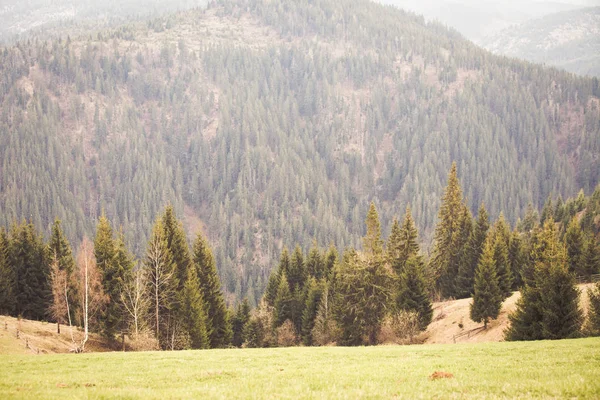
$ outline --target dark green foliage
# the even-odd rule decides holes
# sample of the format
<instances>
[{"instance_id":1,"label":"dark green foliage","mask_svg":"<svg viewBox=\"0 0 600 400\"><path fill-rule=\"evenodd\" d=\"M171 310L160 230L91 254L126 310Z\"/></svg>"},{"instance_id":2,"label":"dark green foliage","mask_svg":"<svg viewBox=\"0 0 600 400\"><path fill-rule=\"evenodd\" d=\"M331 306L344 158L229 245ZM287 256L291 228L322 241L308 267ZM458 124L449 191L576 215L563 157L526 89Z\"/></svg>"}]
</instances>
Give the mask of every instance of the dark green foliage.
<instances>
[{"instance_id":1,"label":"dark green foliage","mask_svg":"<svg viewBox=\"0 0 600 400\"><path fill-rule=\"evenodd\" d=\"M568 272L566 250L558 238L558 232L553 219L549 217L544 224L544 227L535 234L531 251L531 255L534 265L531 273L523 275L525 285L521 292L522 296L517 303L517 310L509 316L511 325L505 334L506 340L532 340L565 338L578 336L582 321L582 316L578 301L579 293L575 286L574 276Z\"/></svg>"},{"instance_id":2,"label":"dark green foliage","mask_svg":"<svg viewBox=\"0 0 600 400\"><path fill-rule=\"evenodd\" d=\"M458 274L460 260L464 250L464 246L470 235L470 215L463 201L462 191L458 180L456 163L453 163L448 176L448 183L443 196L438 218L438 223L435 229L433 248L430 263L430 267L436 278L436 286L443 297L452 297L457 295L456 281Z\"/></svg>"},{"instance_id":3,"label":"dark green foliage","mask_svg":"<svg viewBox=\"0 0 600 400\"><path fill-rule=\"evenodd\" d=\"M579 276L589 275L585 272L584 253L585 244L584 235L577 219L573 218L570 222L565 233L564 239L567 252L568 266L570 272Z\"/></svg>"},{"instance_id":4,"label":"dark green foliage","mask_svg":"<svg viewBox=\"0 0 600 400\"><path fill-rule=\"evenodd\" d=\"M588 328L593 335L600 335L600 281L592 288L588 290L589 305L588 318Z\"/></svg>"},{"instance_id":5,"label":"dark green foliage","mask_svg":"<svg viewBox=\"0 0 600 400\"><path fill-rule=\"evenodd\" d=\"M516 230L514 230L511 235L509 246L508 255L509 262L513 277L513 284L512 289L516 290L521 287L522 287L523 283L522 277L521 277L523 265L525 262L525 257L524 252L523 245L520 233Z\"/></svg>"},{"instance_id":6,"label":"dark green foliage","mask_svg":"<svg viewBox=\"0 0 600 400\"><path fill-rule=\"evenodd\" d=\"M292 292L303 289L307 276L306 270L304 262L304 257L302 249L297 245L292 255L290 265L286 272L286 276Z\"/></svg>"},{"instance_id":7,"label":"dark green foliage","mask_svg":"<svg viewBox=\"0 0 600 400\"><path fill-rule=\"evenodd\" d=\"M238 304L232 319L232 345L236 347L241 347L244 342L244 330L250 319L250 305L246 297L242 302Z\"/></svg>"},{"instance_id":8,"label":"dark green foliage","mask_svg":"<svg viewBox=\"0 0 600 400\"><path fill-rule=\"evenodd\" d=\"M474 279L475 271L482 253L484 244L489 230L489 216L483 202L479 209L477 220L469 237L467 244L464 249L459 268L456 286L457 286L457 297L462 298L466 298L471 296L473 292Z\"/></svg>"},{"instance_id":9,"label":"dark green foliage","mask_svg":"<svg viewBox=\"0 0 600 400\"><path fill-rule=\"evenodd\" d=\"M403 270L399 277L399 289L396 302L398 308L404 310L417 312L419 319L419 326L421 330L425 330L430 323L433 315L433 309L425 279L423 276L423 270L425 265L421 257L417 255L412 255L406 262Z\"/></svg>"},{"instance_id":10,"label":"dark green foliage","mask_svg":"<svg viewBox=\"0 0 600 400\"><path fill-rule=\"evenodd\" d=\"M593 235L589 235L586 242L582 259L582 264L583 268L581 272L584 277L588 277L592 275L600 273L600 243Z\"/></svg>"},{"instance_id":11,"label":"dark green foliage","mask_svg":"<svg viewBox=\"0 0 600 400\"><path fill-rule=\"evenodd\" d=\"M14 304L13 315L28 319L41 320L46 317L48 305L51 300L51 294L49 278L49 259L46 248L42 241L42 238L31 223L23 222L19 225L14 224L11 228L9 235L9 241L8 264L13 271L14 281L13 291L14 297Z\"/></svg>"},{"instance_id":12,"label":"dark green foliage","mask_svg":"<svg viewBox=\"0 0 600 400\"><path fill-rule=\"evenodd\" d=\"M181 323L185 332L189 335L190 345L191 349L202 349L209 348L211 343L207 329L207 318L205 308L206 308L202 294L199 288L200 284L195 269L191 268L188 271L188 276L185 281L183 289L179 294L180 298L179 302L180 306L179 311L181 314Z\"/></svg>"},{"instance_id":13,"label":"dark green foliage","mask_svg":"<svg viewBox=\"0 0 600 400\"><path fill-rule=\"evenodd\" d=\"M367 258L375 260L376 259L380 259L383 255L383 241L381 237L381 226L377 210L375 205L372 201L365 221L366 229L366 234L363 239L363 251Z\"/></svg>"},{"instance_id":14,"label":"dark green foliage","mask_svg":"<svg viewBox=\"0 0 600 400\"><path fill-rule=\"evenodd\" d=\"M210 339L210 348L218 348L227 346L231 340L232 331L230 322L214 258L208 243L201 233L198 234L193 247L193 261L198 277L201 293L206 304L207 322L207 329Z\"/></svg>"},{"instance_id":15,"label":"dark green foliage","mask_svg":"<svg viewBox=\"0 0 600 400\"><path fill-rule=\"evenodd\" d=\"M303 343L308 346L313 345L312 332L314 327L319 305L322 297L324 284L322 282L318 282L314 277L310 277L307 289L306 300L302 316L301 333Z\"/></svg>"},{"instance_id":16,"label":"dark green foliage","mask_svg":"<svg viewBox=\"0 0 600 400\"><path fill-rule=\"evenodd\" d=\"M313 277L318 280L326 278L327 274L324 256L319 249L315 242L310 250L306 262L306 272L308 276Z\"/></svg>"},{"instance_id":17,"label":"dark green foliage","mask_svg":"<svg viewBox=\"0 0 600 400\"><path fill-rule=\"evenodd\" d=\"M266 301L269 306L274 306L275 298L276 298L282 274L287 274L290 268L290 261L288 249L284 247L280 257L280 260L275 272L270 275L264 297Z\"/></svg>"},{"instance_id":18,"label":"dark green foliage","mask_svg":"<svg viewBox=\"0 0 600 400\"><path fill-rule=\"evenodd\" d=\"M418 232L414 222L410 208L411 207L407 207L401 228L396 219L392 225L392 229L387 246L387 259L397 275L400 276L408 259L419 254L420 250L418 239Z\"/></svg>"},{"instance_id":19,"label":"dark green foliage","mask_svg":"<svg viewBox=\"0 0 600 400\"><path fill-rule=\"evenodd\" d=\"M290 290L286 275L284 273L281 277L278 288L276 297L274 303L274 316L273 321L275 325L273 327L278 327L282 325L286 320L292 320L293 316L294 298Z\"/></svg>"},{"instance_id":20,"label":"dark green foliage","mask_svg":"<svg viewBox=\"0 0 600 400\"><path fill-rule=\"evenodd\" d=\"M478 322L483 322L486 328L490 319L497 319L501 308L503 297L496 270L496 263L494 259L495 247L495 240L490 236L485 242L483 251L475 273L473 300L470 310L470 316L473 321Z\"/></svg>"},{"instance_id":21,"label":"dark green foliage","mask_svg":"<svg viewBox=\"0 0 600 400\"><path fill-rule=\"evenodd\" d=\"M162 216L162 224L164 231L164 236L176 267L176 279L178 283L178 290L181 290L187 279L192 260L184 229L181 222L177 220L173 206L169 204L166 208ZM199 272L198 275L201 283L203 278Z\"/></svg>"},{"instance_id":22,"label":"dark green foliage","mask_svg":"<svg viewBox=\"0 0 600 400\"><path fill-rule=\"evenodd\" d=\"M68 287L67 291L68 295L69 308L71 313L71 320L76 322L76 311L79 307L81 299L79 291L79 285L76 284L76 280L74 276L75 268L75 260L73 256L71 247L61 228L61 221L56 219L52 227L49 243L48 242L50 262L57 262L59 270L65 272L65 276Z\"/></svg>"},{"instance_id":23,"label":"dark green foliage","mask_svg":"<svg viewBox=\"0 0 600 400\"><path fill-rule=\"evenodd\" d=\"M0 228L0 314L6 314L13 315L15 307L15 301L16 278L14 272L9 263L9 240L6 232L4 228Z\"/></svg>"},{"instance_id":24,"label":"dark green foliage","mask_svg":"<svg viewBox=\"0 0 600 400\"><path fill-rule=\"evenodd\" d=\"M506 239L500 232L493 232L495 233L493 241L493 259L498 280L501 298L503 299L509 298L512 293L513 277L511 267L509 261L509 253Z\"/></svg>"}]
</instances>

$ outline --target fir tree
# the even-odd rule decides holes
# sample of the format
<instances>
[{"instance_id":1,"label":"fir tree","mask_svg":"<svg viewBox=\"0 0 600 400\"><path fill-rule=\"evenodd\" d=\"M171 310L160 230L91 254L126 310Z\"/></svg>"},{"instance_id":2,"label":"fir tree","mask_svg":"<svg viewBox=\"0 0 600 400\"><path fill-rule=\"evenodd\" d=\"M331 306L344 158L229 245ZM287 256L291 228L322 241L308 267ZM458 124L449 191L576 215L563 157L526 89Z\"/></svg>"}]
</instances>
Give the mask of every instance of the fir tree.
<instances>
[{"instance_id":1,"label":"fir tree","mask_svg":"<svg viewBox=\"0 0 600 400\"><path fill-rule=\"evenodd\" d=\"M569 224L565 233L564 239L567 252L568 266L570 272L580 276L586 275L584 268L584 253L585 243L584 236L577 218L573 218Z\"/></svg>"},{"instance_id":2,"label":"fir tree","mask_svg":"<svg viewBox=\"0 0 600 400\"><path fill-rule=\"evenodd\" d=\"M401 228L396 219L393 222L391 234L388 240L387 251L387 255L388 261L398 276L400 276L408 259L419 254L420 249L418 242L418 232L411 213L410 206L407 206L403 222Z\"/></svg>"},{"instance_id":3,"label":"fir tree","mask_svg":"<svg viewBox=\"0 0 600 400\"><path fill-rule=\"evenodd\" d=\"M494 258L494 240L489 236L485 243L483 252L480 259L478 266L475 272L475 277L473 299L470 310L470 317L475 322L483 322L486 329L490 319L495 319L498 317L502 303L502 295L497 274Z\"/></svg>"},{"instance_id":4,"label":"fir tree","mask_svg":"<svg viewBox=\"0 0 600 400\"><path fill-rule=\"evenodd\" d=\"M449 297L456 295L455 286L455 279L458 274L457 255L462 254L462 247L460 243L462 239L461 230L465 225L465 216L462 192L457 175L456 163L453 163L448 176L448 183L442 198L442 204L438 216L438 223L435 228L432 255L430 263L430 267L436 279L436 285L442 296Z\"/></svg>"},{"instance_id":5,"label":"fir tree","mask_svg":"<svg viewBox=\"0 0 600 400\"><path fill-rule=\"evenodd\" d=\"M209 334L211 348L226 347L231 340L232 331L222 290L213 255L205 238L199 233L194 243L194 256L193 261L198 277L203 298L206 304L207 316L207 330Z\"/></svg>"},{"instance_id":6,"label":"fir tree","mask_svg":"<svg viewBox=\"0 0 600 400\"><path fill-rule=\"evenodd\" d=\"M509 263L509 257L507 244L502 234L498 232L494 232L493 241L493 259L497 276L500 292L502 299L508 298L512 293L512 285L513 281L512 272Z\"/></svg>"},{"instance_id":7,"label":"fir tree","mask_svg":"<svg viewBox=\"0 0 600 400\"><path fill-rule=\"evenodd\" d=\"M288 284L290 285L290 290L294 292L299 289L301 290L304 288L304 284L307 277L304 261L304 256L301 247L297 246L292 254L290 265L287 271L286 276L288 280Z\"/></svg>"},{"instance_id":8,"label":"fir tree","mask_svg":"<svg viewBox=\"0 0 600 400\"><path fill-rule=\"evenodd\" d=\"M322 294L323 289L322 284L318 283L314 277L311 277L308 284L307 289L306 301L302 317L301 331L303 343L308 346L312 345L312 331L314 327L315 320Z\"/></svg>"},{"instance_id":9,"label":"fir tree","mask_svg":"<svg viewBox=\"0 0 600 400\"><path fill-rule=\"evenodd\" d=\"M513 284L512 289L515 290L523 286L522 271L522 267L525 262L525 257L523 253L524 252L521 237L519 232L516 229L512 232L509 246L508 255L510 268L512 272L513 278Z\"/></svg>"},{"instance_id":10,"label":"fir tree","mask_svg":"<svg viewBox=\"0 0 600 400\"><path fill-rule=\"evenodd\" d=\"M190 268L192 261L187 240L186 235L181 222L177 220L174 210L172 205L168 205L165 210L162 216L162 226L164 230L164 237L166 240L168 248L171 254L176 267L176 278L178 285L178 291L182 290L188 275L188 269ZM202 275L198 274L199 279L202 283Z\"/></svg>"},{"instance_id":11,"label":"fir tree","mask_svg":"<svg viewBox=\"0 0 600 400\"><path fill-rule=\"evenodd\" d=\"M188 276L184 284L183 290L179 293L180 297L179 303L180 303L181 320L184 325L184 329L189 336L191 348L196 349L202 349L209 348L210 344L210 339L207 330L207 319L205 309L205 304L202 293L199 289L200 284L195 269L191 268L188 271Z\"/></svg>"},{"instance_id":12,"label":"fir tree","mask_svg":"<svg viewBox=\"0 0 600 400\"><path fill-rule=\"evenodd\" d=\"M279 263L275 271L271 273L267 286L264 297L266 302L270 307L274 306L274 302L276 297L282 275L287 273L290 268L290 262L289 253L286 247L284 247L281 254Z\"/></svg>"},{"instance_id":13,"label":"fir tree","mask_svg":"<svg viewBox=\"0 0 600 400\"><path fill-rule=\"evenodd\" d=\"M286 275L284 273L281 277L274 304L274 318L273 318L275 326L273 327L278 327L282 325L286 320L292 320L293 304L294 299L290 290Z\"/></svg>"},{"instance_id":14,"label":"fir tree","mask_svg":"<svg viewBox=\"0 0 600 400\"><path fill-rule=\"evenodd\" d=\"M381 238L381 228L378 213L374 203L372 201L365 221L366 227L366 234L363 240L363 251L367 258L375 258L373 259L381 258L383 254L383 242Z\"/></svg>"},{"instance_id":15,"label":"fir tree","mask_svg":"<svg viewBox=\"0 0 600 400\"><path fill-rule=\"evenodd\" d=\"M482 253L484 244L489 230L489 217L483 202L479 209L477 219L466 246L460 263L457 280L457 296L460 298L466 298L471 296L473 292L474 279L475 271Z\"/></svg>"},{"instance_id":16,"label":"fir tree","mask_svg":"<svg viewBox=\"0 0 600 400\"><path fill-rule=\"evenodd\" d=\"M306 270L307 276L313 277L318 280L325 278L326 273L325 268L325 264L324 259L315 241L309 252L306 262Z\"/></svg>"},{"instance_id":17,"label":"fir tree","mask_svg":"<svg viewBox=\"0 0 600 400\"><path fill-rule=\"evenodd\" d=\"M247 298L244 299L237 307L232 320L232 345L236 347L241 347L244 341L244 328L250 319L250 305Z\"/></svg>"},{"instance_id":18,"label":"fir tree","mask_svg":"<svg viewBox=\"0 0 600 400\"><path fill-rule=\"evenodd\" d=\"M16 283L15 280L14 272L9 263L9 240L4 228L0 228L0 314L4 314L13 315L15 306L15 295L14 291Z\"/></svg>"},{"instance_id":19,"label":"fir tree","mask_svg":"<svg viewBox=\"0 0 600 400\"><path fill-rule=\"evenodd\" d=\"M588 290L589 305L588 318L588 328L590 331L590 333L596 336L600 335L600 282L597 282L594 287Z\"/></svg>"},{"instance_id":20,"label":"fir tree","mask_svg":"<svg viewBox=\"0 0 600 400\"><path fill-rule=\"evenodd\" d=\"M432 304L429 298L426 283L423 275L424 263L422 259L419 255L412 255L407 261L403 270L399 278L399 289L396 301L398 308L404 310L418 312L419 326L421 330L425 330L430 323L432 318L433 312Z\"/></svg>"},{"instance_id":21,"label":"fir tree","mask_svg":"<svg viewBox=\"0 0 600 400\"><path fill-rule=\"evenodd\" d=\"M582 275L588 278L592 275L600 273L600 243L595 239L593 234L590 234L587 239L585 244L584 251L581 262L583 266L582 271Z\"/></svg>"},{"instance_id":22,"label":"fir tree","mask_svg":"<svg viewBox=\"0 0 600 400\"><path fill-rule=\"evenodd\" d=\"M64 277L67 287L67 298L71 321L76 321L76 312L79 308L80 299L79 288L74 275L75 269L75 260L73 256L71 247L62 230L61 221L56 218L52 227L50 240L48 246L49 255L51 262L55 263L59 272L64 273ZM64 297L64 293L60 294Z\"/></svg>"},{"instance_id":23,"label":"fir tree","mask_svg":"<svg viewBox=\"0 0 600 400\"><path fill-rule=\"evenodd\" d=\"M116 246L113 235L113 231L108 220L103 213L99 220L94 241L94 252L97 267L101 274L102 280L103 292L108 296L108 300L102 309L100 321L102 332L107 338L113 338L122 319L122 311L120 308L120 300L122 280L116 257Z\"/></svg>"}]
</instances>

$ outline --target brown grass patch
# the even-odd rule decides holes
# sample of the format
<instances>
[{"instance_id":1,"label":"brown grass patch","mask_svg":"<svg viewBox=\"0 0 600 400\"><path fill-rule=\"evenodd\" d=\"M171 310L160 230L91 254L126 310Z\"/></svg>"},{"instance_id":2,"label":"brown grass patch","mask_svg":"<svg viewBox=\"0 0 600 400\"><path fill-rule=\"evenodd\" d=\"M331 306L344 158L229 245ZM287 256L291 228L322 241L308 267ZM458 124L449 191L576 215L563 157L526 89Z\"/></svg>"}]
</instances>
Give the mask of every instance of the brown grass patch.
<instances>
[{"instance_id":1,"label":"brown grass patch","mask_svg":"<svg viewBox=\"0 0 600 400\"><path fill-rule=\"evenodd\" d=\"M451 373L440 371L436 371L431 375L429 377L430 380L445 379L449 379L454 377L455 376Z\"/></svg>"}]
</instances>

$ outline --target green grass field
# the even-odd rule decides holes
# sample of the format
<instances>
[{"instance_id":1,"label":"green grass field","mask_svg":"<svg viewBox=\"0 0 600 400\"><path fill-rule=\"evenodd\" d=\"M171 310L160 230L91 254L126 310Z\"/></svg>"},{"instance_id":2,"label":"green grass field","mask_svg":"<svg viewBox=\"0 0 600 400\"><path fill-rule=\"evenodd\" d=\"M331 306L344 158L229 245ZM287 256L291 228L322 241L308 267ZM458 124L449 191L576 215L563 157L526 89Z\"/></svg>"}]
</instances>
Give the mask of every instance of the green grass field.
<instances>
[{"instance_id":1,"label":"green grass field","mask_svg":"<svg viewBox=\"0 0 600 400\"><path fill-rule=\"evenodd\" d=\"M354 348L329 347L323 348L240 349L175 352L78 354L30 356L0 355L0 398L269 398L516 398L600 398L600 338L589 339L519 343L492 343L465 345L386 346ZM454 377L435 380L429 378L436 370L451 373Z\"/></svg>"}]
</instances>

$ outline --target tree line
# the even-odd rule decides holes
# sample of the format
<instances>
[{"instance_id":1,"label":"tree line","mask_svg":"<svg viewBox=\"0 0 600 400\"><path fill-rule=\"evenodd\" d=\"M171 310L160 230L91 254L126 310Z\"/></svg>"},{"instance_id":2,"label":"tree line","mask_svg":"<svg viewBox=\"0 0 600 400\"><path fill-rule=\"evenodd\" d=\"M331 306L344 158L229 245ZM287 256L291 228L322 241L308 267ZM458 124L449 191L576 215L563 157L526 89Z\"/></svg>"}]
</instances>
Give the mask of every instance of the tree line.
<instances>
[{"instance_id":1,"label":"tree line","mask_svg":"<svg viewBox=\"0 0 600 400\"><path fill-rule=\"evenodd\" d=\"M49 240L46 244L31 222L14 223L8 231L0 228L0 312L29 319L53 321L64 325L84 327L85 337L76 349L84 350L89 331L96 331L111 340L125 331L132 341L146 343L146 348L177 349L195 349L225 347L231 342L232 331L231 324L212 252L206 238L199 232L190 250L181 221L177 220L172 206L168 206L154 224L143 260L137 260L126 247L123 231L115 232L104 215L98 220L94 241L84 238L78 248L76 259L58 220L54 222Z\"/></svg>"}]
</instances>

